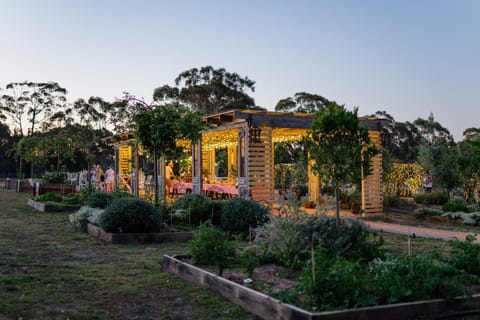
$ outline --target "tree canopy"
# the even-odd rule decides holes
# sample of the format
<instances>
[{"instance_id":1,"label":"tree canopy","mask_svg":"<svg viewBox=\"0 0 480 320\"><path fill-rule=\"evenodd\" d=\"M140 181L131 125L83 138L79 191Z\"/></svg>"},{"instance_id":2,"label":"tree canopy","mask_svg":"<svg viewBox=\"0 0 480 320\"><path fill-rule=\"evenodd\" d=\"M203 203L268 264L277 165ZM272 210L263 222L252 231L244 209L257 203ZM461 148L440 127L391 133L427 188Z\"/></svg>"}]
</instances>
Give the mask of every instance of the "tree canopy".
<instances>
[{"instance_id":1,"label":"tree canopy","mask_svg":"<svg viewBox=\"0 0 480 320\"><path fill-rule=\"evenodd\" d=\"M329 100L319 95L305 92L297 92L293 97L289 97L282 99L278 101L275 107L275 111L284 112L310 113L315 113L321 109L325 109L330 102Z\"/></svg>"},{"instance_id":2,"label":"tree canopy","mask_svg":"<svg viewBox=\"0 0 480 320\"><path fill-rule=\"evenodd\" d=\"M331 183L335 191L336 199L336 213L337 219L339 218L338 195L339 188L343 183L359 182L363 175L368 175L370 171L370 161L371 157L380 151L372 144L371 145L367 126L361 126L357 114L358 110L356 107L353 112L346 110L344 107L332 102L327 105L325 109L320 109L315 115L312 125L312 130L306 137L307 147L311 157L315 162L312 166L313 170L318 173L324 183Z\"/></svg>"},{"instance_id":3,"label":"tree canopy","mask_svg":"<svg viewBox=\"0 0 480 320\"><path fill-rule=\"evenodd\" d=\"M180 73L175 80L176 88L166 85L159 87L154 90L153 98L157 101L168 102L177 101L182 103L195 111L199 111L205 114L215 113L231 109L249 109L255 107L254 99L248 95L249 91L254 92L255 88L255 82L247 77L243 77L235 73L228 72L223 68L215 69L211 66L204 66L199 69L193 68Z\"/></svg>"}]
</instances>

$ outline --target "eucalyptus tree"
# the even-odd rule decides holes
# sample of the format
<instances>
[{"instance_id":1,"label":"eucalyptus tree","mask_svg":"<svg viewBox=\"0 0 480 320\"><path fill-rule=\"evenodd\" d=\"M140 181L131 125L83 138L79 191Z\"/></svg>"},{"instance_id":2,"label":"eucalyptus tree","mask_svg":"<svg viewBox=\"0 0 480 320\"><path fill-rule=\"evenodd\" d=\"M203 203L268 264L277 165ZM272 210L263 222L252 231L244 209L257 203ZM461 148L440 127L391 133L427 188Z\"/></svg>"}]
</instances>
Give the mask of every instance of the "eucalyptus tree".
<instances>
[{"instance_id":1,"label":"eucalyptus tree","mask_svg":"<svg viewBox=\"0 0 480 320\"><path fill-rule=\"evenodd\" d=\"M162 86L154 90L154 100L165 102L166 99L170 102L178 101L195 111L199 111L205 114L209 114L232 109L245 109L256 108L254 100L248 93L255 91L255 82L247 77L243 77L235 73L228 72L223 68L215 69L211 66L204 66L199 69L193 68L180 73L175 80L176 87Z\"/></svg>"},{"instance_id":2,"label":"eucalyptus tree","mask_svg":"<svg viewBox=\"0 0 480 320\"><path fill-rule=\"evenodd\" d=\"M43 82L39 83L26 81L24 82L15 82L7 84L6 89L0 100L0 108L4 117L8 118L14 126L14 131L22 137L27 136L32 136L33 134L43 122L48 121L49 117L57 111L64 109L67 105L66 95L67 90L55 82ZM27 133L25 131L24 124L28 125Z\"/></svg>"},{"instance_id":3,"label":"eucalyptus tree","mask_svg":"<svg viewBox=\"0 0 480 320\"><path fill-rule=\"evenodd\" d=\"M86 168L89 169L94 160L93 154L93 150L99 142L101 138L105 137L105 130L107 115L107 113L110 109L111 104L110 104L99 97L90 97L87 101L83 99L79 99L74 102L74 108L80 120L81 129L78 137L81 142L79 145L79 149L85 154ZM90 184L90 175L86 176Z\"/></svg>"},{"instance_id":4,"label":"eucalyptus tree","mask_svg":"<svg viewBox=\"0 0 480 320\"><path fill-rule=\"evenodd\" d=\"M275 107L275 111L284 112L309 113L315 113L321 109L325 109L326 107L331 101L324 97L319 95L305 92L299 92L294 94L294 96L285 98L278 101Z\"/></svg>"},{"instance_id":5,"label":"eucalyptus tree","mask_svg":"<svg viewBox=\"0 0 480 320\"><path fill-rule=\"evenodd\" d=\"M370 159L380 151L372 144L371 144L367 127L361 126L357 114L359 109L355 108L353 112L346 110L345 107L332 102L327 105L325 109L320 109L315 115L312 125L312 130L308 133L306 138L307 148L311 157L315 162L312 166L313 171L318 173L323 181L330 182L335 192L337 226L339 218L339 207L338 203L339 195L339 187L345 183L353 182L357 183L361 180L362 176L370 173Z\"/></svg>"}]
</instances>

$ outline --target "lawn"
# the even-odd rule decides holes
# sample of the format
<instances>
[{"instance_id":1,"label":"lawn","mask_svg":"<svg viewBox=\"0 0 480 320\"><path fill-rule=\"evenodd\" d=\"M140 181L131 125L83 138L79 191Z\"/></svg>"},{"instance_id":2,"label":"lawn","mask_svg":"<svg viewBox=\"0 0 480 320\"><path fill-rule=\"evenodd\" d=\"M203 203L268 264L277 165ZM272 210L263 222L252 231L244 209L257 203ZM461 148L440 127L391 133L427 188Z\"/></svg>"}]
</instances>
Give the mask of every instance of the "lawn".
<instances>
[{"instance_id":1,"label":"lawn","mask_svg":"<svg viewBox=\"0 0 480 320\"><path fill-rule=\"evenodd\" d=\"M0 319L161 319L257 319L217 295L189 284L160 270L161 261L163 254L178 254L186 251L186 244L174 243L159 245L109 245L93 239L87 235L74 231L66 223L67 213L39 213L28 207L25 201L31 194L0 190Z\"/></svg>"}]
</instances>

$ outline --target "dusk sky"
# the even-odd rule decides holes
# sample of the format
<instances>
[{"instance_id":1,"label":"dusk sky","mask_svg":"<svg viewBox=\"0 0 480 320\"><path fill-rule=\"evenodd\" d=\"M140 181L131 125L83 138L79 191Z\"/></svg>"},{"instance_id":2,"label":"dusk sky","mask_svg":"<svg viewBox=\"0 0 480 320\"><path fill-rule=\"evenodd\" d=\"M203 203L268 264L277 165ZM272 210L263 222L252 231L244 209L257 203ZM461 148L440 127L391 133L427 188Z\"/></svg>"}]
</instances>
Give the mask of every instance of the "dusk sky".
<instances>
[{"instance_id":1,"label":"dusk sky","mask_svg":"<svg viewBox=\"0 0 480 320\"><path fill-rule=\"evenodd\" d=\"M254 97L257 105L273 110L277 101L303 91L318 94L344 105L349 109L358 106L360 116L384 109L398 121L413 121L418 118L427 118L432 111L435 119L451 131L456 141L461 140L463 129L480 126L480 0L359 0L303 1L259 0L135 1L107 0L0 0L0 88L11 82L32 81L36 82L55 81L68 90L68 101L96 96L112 101L126 91L150 101L154 88L166 84L173 85L177 75L187 69L209 65L248 77L256 82Z\"/></svg>"}]
</instances>

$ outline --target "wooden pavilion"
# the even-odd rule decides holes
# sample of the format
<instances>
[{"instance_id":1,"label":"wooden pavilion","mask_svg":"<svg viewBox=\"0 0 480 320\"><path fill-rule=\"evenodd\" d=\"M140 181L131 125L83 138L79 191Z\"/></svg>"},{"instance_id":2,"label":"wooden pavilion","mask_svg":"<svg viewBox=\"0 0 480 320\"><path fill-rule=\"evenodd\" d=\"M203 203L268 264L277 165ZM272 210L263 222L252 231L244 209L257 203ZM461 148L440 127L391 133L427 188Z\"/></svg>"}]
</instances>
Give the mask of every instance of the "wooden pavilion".
<instances>
[{"instance_id":1,"label":"wooden pavilion","mask_svg":"<svg viewBox=\"0 0 480 320\"><path fill-rule=\"evenodd\" d=\"M274 200L274 147L275 143L287 141L299 141L310 129L315 114L250 110L232 110L206 116L205 120L211 125L211 129L203 132L198 142L192 146L185 142L177 142L192 150L191 172L192 176L189 186L194 193L200 193L214 187L222 188L235 186L235 195L259 201L267 201ZM362 208L365 213L383 213L382 176L382 157L380 153L372 159L372 173L362 179ZM134 172L130 164L137 168L138 160L136 153L137 148L129 137L116 145L116 170L120 175L119 184L125 184L134 193L138 195L139 185L134 175L129 179L128 172ZM385 120L381 119L360 117L360 124L368 126L370 139L375 145L380 146L380 129ZM216 150L227 149L227 158L228 176L219 182L216 176ZM308 198L315 201L320 201L321 178L312 173L309 166L308 171ZM158 181L164 181L164 167L160 165ZM165 185L159 183L159 194L165 194ZM129 153L131 157L129 161L122 159L128 159Z\"/></svg>"},{"instance_id":2,"label":"wooden pavilion","mask_svg":"<svg viewBox=\"0 0 480 320\"><path fill-rule=\"evenodd\" d=\"M238 194L243 197L247 197L257 201L274 199L274 143L286 141L299 141L310 129L314 114L261 111L255 110L233 110L207 116L205 120L214 127L203 133L199 142L193 147L192 168L192 183L194 192L201 192L203 181L214 179L215 155L215 150L219 148L228 148L228 180L232 181L236 178ZM383 209L382 182L382 158L380 153L372 159L372 173L362 179L362 208L365 213L381 213ZM386 120L362 117L360 121L362 125L368 125L370 139L377 147L381 145L379 133L382 123ZM321 178L312 173L309 167L308 174L308 195L310 199L318 202L320 198ZM232 178L232 173L237 175Z\"/></svg>"}]
</instances>

